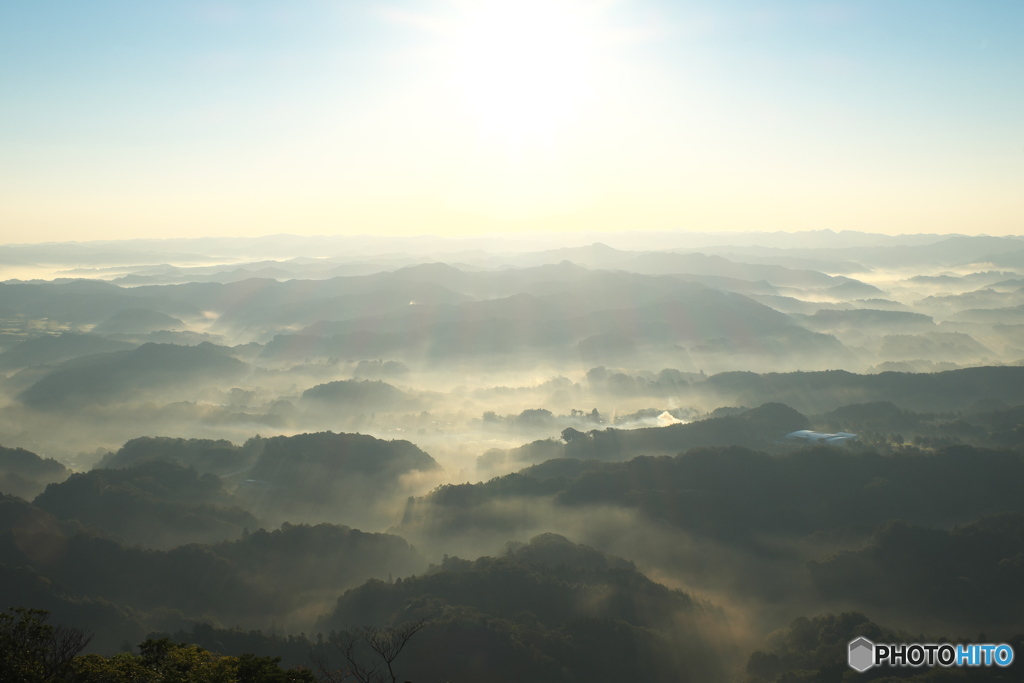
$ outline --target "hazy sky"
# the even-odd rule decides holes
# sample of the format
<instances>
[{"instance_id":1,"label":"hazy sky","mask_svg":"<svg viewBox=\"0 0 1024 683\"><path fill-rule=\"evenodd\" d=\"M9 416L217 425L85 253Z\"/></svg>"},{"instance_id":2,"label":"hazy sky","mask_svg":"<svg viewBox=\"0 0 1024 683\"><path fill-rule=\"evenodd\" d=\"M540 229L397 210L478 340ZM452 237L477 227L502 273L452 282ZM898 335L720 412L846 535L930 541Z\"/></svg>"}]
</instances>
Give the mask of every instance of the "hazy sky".
<instances>
[{"instance_id":1,"label":"hazy sky","mask_svg":"<svg viewBox=\"0 0 1024 683\"><path fill-rule=\"evenodd\" d=\"M44 0L0 3L0 242L163 236L366 233L464 234L488 230L746 230L861 229L879 232L1024 233L1024 7L1020 0L803 2L494 0L486 1L240 0L232 3L177 0Z\"/></svg>"}]
</instances>

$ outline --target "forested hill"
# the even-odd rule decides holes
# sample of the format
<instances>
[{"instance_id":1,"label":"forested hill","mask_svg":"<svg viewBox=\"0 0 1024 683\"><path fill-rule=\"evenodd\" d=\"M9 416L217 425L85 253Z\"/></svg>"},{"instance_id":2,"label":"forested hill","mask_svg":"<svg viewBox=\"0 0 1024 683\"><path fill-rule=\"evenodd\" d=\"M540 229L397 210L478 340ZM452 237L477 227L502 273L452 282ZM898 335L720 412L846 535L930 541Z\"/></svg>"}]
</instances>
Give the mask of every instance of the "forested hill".
<instances>
[{"instance_id":1,"label":"forested hill","mask_svg":"<svg viewBox=\"0 0 1024 683\"><path fill-rule=\"evenodd\" d=\"M753 406L772 401L784 403L806 414L815 414L856 403L887 401L905 409L926 412L961 410L979 401L998 401L1010 405L1024 404L1024 367L975 367L931 373L883 372L876 374L857 374L845 371L773 373L727 372L709 377L702 388L723 404Z\"/></svg>"}]
</instances>

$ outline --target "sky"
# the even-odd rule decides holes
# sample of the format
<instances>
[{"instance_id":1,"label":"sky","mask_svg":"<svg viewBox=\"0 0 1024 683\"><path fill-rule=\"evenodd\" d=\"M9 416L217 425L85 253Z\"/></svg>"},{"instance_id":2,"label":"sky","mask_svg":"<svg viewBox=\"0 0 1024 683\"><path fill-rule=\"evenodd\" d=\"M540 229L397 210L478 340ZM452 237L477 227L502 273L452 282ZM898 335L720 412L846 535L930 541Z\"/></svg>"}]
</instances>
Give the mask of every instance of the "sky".
<instances>
[{"instance_id":1,"label":"sky","mask_svg":"<svg viewBox=\"0 0 1024 683\"><path fill-rule=\"evenodd\" d=\"M292 234L412 234L471 235L485 232L679 230L703 231L854 230L887 233L1024 234L1024 3L1019 1L863 0L853 2L630 0L256 0L208 2L197 0L47 0L0 3L0 243L131 238Z\"/></svg>"}]
</instances>

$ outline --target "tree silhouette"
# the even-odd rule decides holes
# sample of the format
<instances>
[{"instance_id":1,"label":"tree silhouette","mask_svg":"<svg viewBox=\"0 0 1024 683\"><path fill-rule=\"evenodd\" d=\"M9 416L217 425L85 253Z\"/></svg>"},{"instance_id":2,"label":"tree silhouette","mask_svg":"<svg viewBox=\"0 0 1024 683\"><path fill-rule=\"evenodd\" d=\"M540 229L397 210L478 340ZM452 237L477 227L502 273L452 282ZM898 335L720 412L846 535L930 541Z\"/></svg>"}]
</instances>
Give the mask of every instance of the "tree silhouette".
<instances>
[{"instance_id":1,"label":"tree silhouette","mask_svg":"<svg viewBox=\"0 0 1024 683\"><path fill-rule=\"evenodd\" d=\"M395 673L393 664L411 639L428 623L425 618L395 627L366 626L332 635L331 642L340 650L345 661L342 669L332 669L326 659L318 653L310 656L320 676L329 683L341 683L352 679L360 683L397 683L398 679Z\"/></svg>"},{"instance_id":2,"label":"tree silhouette","mask_svg":"<svg viewBox=\"0 0 1024 683\"><path fill-rule=\"evenodd\" d=\"M14 607L7 613L0 613L0 680L27 683L47 683L66 679L72 667L74 660L91 641L92 636L84 629L60 625L54 626L46 623L50 613L45 610Z\"/></svg>"}]
</instances>

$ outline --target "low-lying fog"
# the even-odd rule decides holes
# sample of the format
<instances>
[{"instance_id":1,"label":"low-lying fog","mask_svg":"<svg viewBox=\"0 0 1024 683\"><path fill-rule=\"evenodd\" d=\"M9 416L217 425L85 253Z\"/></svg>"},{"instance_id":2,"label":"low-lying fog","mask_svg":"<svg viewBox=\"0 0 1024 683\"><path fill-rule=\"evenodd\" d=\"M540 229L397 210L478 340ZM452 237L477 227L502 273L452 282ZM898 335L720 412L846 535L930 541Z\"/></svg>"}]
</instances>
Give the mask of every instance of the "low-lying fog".
<instances>
[{"instance_id":1,"label":"low-lying fog","mask_svg":"<svg viewBox=\"0 0 1024 683\"><path fill-rule=\"evenodd\" d=\"M857 563L875 562L893 534L918 532L883 526L892 519L947 529L1006 509L979 501L947 514L931 503L899 502L898 488L909 475L876 458L901 452L936 453L949 444L981 449L1015 447L1013 408L1024 402L1016 372L1024 359L1024 239L953 236L876 236L825 232L796 235L643 235L639 239L610 234L578 245L527 244L520 238L396 242L372 238L280 238L9 247L0 292L0 444L6 452L0 490L122 543L172 554L185 543L220 544L218 554L241 553L259 528L294 534L292 525L329 523L398 535L413 545L377 548L341 578L286 597L271 590L274 571L245 579L283 606L272 616L280 629L309 630L332 609L339 592L369 579L422 573L429 563L512 552L509 547L550 531L632 562L647 577L715 604L742 653L761 647L763 636L801 615L858 608L897 626L957 634L990 623L1013 629L1013 619L951 611L920 612L871 600L856 575ZM803 476L800 446L785 436L798 429L858 433L856 476L831 454L812 461L835 471L792 494L793 509L757 488L757 482ZM221 624L261 628L271 613L227 609L208 613ZM715 488L739 473L757 472L746 489ZM837 478L858 483L824 498L813 492ZM708 486L671 484L675 467ZM205 611L168 603L138 609L170 608L195 618ZM864 513L849 500L870 497L879 513ZM703 464L699 449L734 449ZM760 499L766 509L763 521L745 509ZM60 545L75 536L62 527Z\"/></svg>"}]
</instances>

